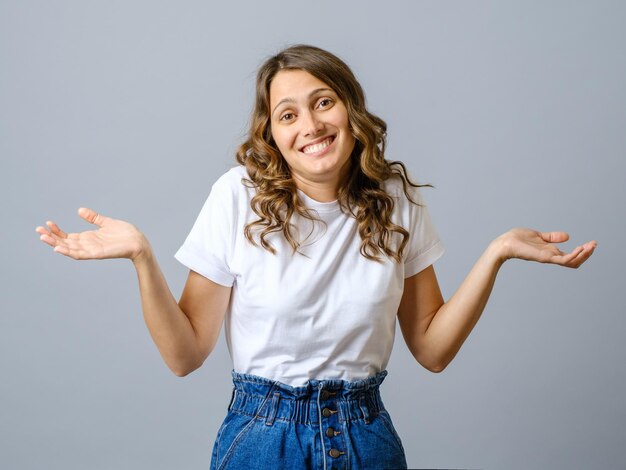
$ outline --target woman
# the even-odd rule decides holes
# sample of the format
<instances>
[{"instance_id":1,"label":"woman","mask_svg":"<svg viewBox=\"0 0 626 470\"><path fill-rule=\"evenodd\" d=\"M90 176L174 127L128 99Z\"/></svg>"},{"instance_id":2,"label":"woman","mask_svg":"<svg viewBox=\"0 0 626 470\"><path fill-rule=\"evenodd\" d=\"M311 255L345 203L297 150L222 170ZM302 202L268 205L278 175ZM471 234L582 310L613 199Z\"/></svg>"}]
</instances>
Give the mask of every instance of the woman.
<instances>
[{"instance_id":1,"label":"woman","mask_svg":"<svg viewBox=\"0 0 626 470\"><path fill-rule=\"evenodd\" d=\"M406 468L404 451L378 393L394 340L396 317L410 351L421 365L433 372L441 372L454 357L483 312L500 266L511 257L578 268L593 252L597 243L590 241L566 254L552 244L567 241L568 234L516 228L493 240L452 298L444 303L432 265L444 252L416 185L410 182L402 164L384 159L386 124L366 110L363 91L347 65L330 53L311 46L293 46L268 59L258 71L255 103L249 136L236 155L239 165L218 179L176 258L191 269L179 303L172 296L145 236L129 223L105 217L83 207L78 214L100 228L91 232L67 234L52 222L35 230L57 252L75 259L131 258L137 270L146 324L166 364L181 377L200 367L216 343L223 322L233 365L233 395L213 449L212 468Z\"/></svg>"}]
</instances>

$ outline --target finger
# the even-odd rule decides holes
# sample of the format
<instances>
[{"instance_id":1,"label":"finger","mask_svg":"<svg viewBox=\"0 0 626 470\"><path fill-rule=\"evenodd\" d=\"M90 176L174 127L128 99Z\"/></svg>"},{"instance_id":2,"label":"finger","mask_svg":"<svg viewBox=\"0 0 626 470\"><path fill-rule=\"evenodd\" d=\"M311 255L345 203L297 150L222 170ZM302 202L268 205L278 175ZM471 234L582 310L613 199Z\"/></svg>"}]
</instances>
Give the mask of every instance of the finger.
<instances>
[{"instance_id":1,"label":"finger","mask_svg":"<svg viewBox=\"0 0 626 470\"><path fill-rule=\"evenodd\" d=\"M569 261L565 266L576 269L577 268L589 257L591 253L588 251L582 250L577 256Z\"/></svg>"},{"instance_id":2,"label":"finger","mask_svg":"<svg viewBox=\"0 0 626 470\"><path fill-rule=\"evenodd\" d=\"M585 244L584 246L585 248L583 252L575 259L571 262L575 265L573 267L577 268L585 262L593 253L597 245L598 244Z\"/></svg>"},{"instance_id":3,"label":"finger","mask_svg":"<svg viewBox=\"0 0 626 470\"><path fill-rule=\"evenodd\" d=\"M100 227L101 227L107 218L88 208L82 207L78 209L78 215L87 221Z\"/></svg>"},{"instance_id":4,"label":"finger","mask_svg":"<svg viewBox=\"0 0 626 470\"><path fill-rule=\"evenodd\" d=\"M62 238L66 238L67 234L59 228L57 224L52 221L47 221L46 224L49 228L52 233L57 235Z\"/></svg>"},{"instance_id":5,"label":"finger","mask_svg":"<svg viewBox=\"0 0 626 470\"><path fill-rule=\"evenodd\" d=\"M46 233L44 233L40 235L40 240L45 243L53 247L55 247L57 244L56 239L54 238L50 235Z\"/></svg>"},{"instance_id":6,"label":"finger","mask_svg":"<svg viewBox=\"0 0 626 470\"><path fill-rule=\"evenodd\" d=\"M574 249L571 253L565 253L559 252L563 254L554 255L550 258L548 262L551 263L560 265L565 266L569 266L577 256L579 256L584 250L583 246L579 246Z\"/></svg>"},{"instance_id":7,"label":"finger","mask_svg":"<svg viewBox=\"0 0 626 470\"><path fill-rule=\"evenodd\" d=\"M69 248L66 242L67 239L63 239L49 235L50 234L43 234L40 236L40 240L45 243L54 248L61 247L65 249Z\"/></svg>"},{"instance_id":8,"label":"finger","mask_svg":"<svg viewBox=\"0 0 626 470\"><path fill-rule=\"evenodd\" d=\"M576 248L569 256L570 259L567 260L568 265L571 265L571 267L578 267L592 255L594 251L597 246L597 242L593 241L584 243L584 244Z\"/></svg>"},{"instance_id":9,"label":"finger","mask_svg":"<svg viewBox=\"0 0 626 470\"><path fill-rule=\"evenodd\" d=\"M589 258L595 249L595 245L585 244L578 247L571 253L562 259L561 264L566 267L577 268Z\"/></svg>"},{"instance_id":10,"label":"finger","mask_svg":"<svg viewBox=\"0 0 626 470\"><path fill-rule=\"evenodd\" d=\"M42 238L44 235L54 240L58 240L62 239L60 236L54 233L50 230L44 227L39 226L36 228L36 232L40 234L40 239L44 240Z\"/></svg>"},{"instance_id":11,"label":"finger","mask_svg":"<svg viewBox=\"0 0 626 470\"><path fill-rule=\"evenodd\" d=\"M54 251L58 253L77 260L87 259L91 259L88 254L88 251L84 249L79 245L73 244L60 244L54 247Z\"/></svg>"},{"instance_id":12,"label":"finger","mask_svg":"<svg viewBox=\"0 0 626 470\"><path fill-rule=\"evenodd\" d=\"M59 246L55 246L54 249L55 252L62 254L67 256L69 252L69 249L66 247Z\"/></svg>"},{"instance_id":13,"label":"finger","mask_svg":"<svg viewBox=\"0 0 626 470\"><path fill-rule=\"evenodd\" d=\"M556 231L554 232L541 232L541 235L544 240L551 243L561 243L569 240L569 236L567 232Z\"/></svg>"},{"instance_id":14,"label":"finger","mask_svg":"<svg viewBox=\"0 0 626 470\"><path fill-rule=\"evenodd\" d=\"M72 250L66 246L63 246L59 245L54 248L54 251L58 253L74 259L81 259L79 255L77 250Z\"/></svg>"},{"instance_id":15,"label":"finger","mask_svg":"<svg viewBox=\"0 0 626 470\"><path fill-rule=\"evenodd\" d=\"M54 248L60 246L69 247L70 242L73 246L77 246L78 241L70 238L72 234L70 234L70 237L64 238L59 237L59 236L48 231L42 227L38 227L38 233L40 233L40 240L45 243Z\"/></svg>"},{"instance_id":16,"label":"finger","mask_svg":"<svg viewBox=\"0 0 626 470\"><path fill-rule=\"evenodd\" d=\"M594 240L592 240L584 244L585 247L589 246L588 247L595 250L598 246L598 242Z\"/></svg>"}]
</instances>

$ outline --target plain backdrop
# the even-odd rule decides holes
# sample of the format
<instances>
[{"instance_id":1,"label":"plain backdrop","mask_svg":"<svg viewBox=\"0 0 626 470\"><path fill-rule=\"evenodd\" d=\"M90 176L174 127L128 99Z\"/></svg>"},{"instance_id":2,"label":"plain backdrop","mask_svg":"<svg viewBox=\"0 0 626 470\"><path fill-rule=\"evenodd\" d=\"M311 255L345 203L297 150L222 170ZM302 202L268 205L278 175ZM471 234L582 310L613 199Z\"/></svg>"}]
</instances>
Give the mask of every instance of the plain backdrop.
<instances>
[{"instance_id":1,"label":"plain backdrop","mask_svg":"<svg viewBox=\"0 0 626 470\"><path fill-rule=\"evenodd\" d=\"M564 251L594 238L599 244L593 257L578 270L516 260L504 264L483 316L454 361L442 374L431 374L413 360L398 332L382 393L404 443L411 468L560 469L625 468L626 422L624 266L626 131L626 5L618 1L547 1L389 2L353 0L312 2L90 1L0 1L0 177L1 230L0 397L0 469L208 469L212 444L230 397L230 361L223 339L201 369L184 378L175 377L164 365L143 322L136 274L130 260L75 261L57 254L39 240L34 228L52 219L68 232L91 229L75 212L81 205L133 223L149 238L174 296L179 299L188 271L172 257L186 237L214 181L234 164L234 151L246 133L256 69L264 59L290 43L310 43L335 52L352 67L366 91L370 108L389 123L388 159L404 161L417 181L436 186L422 191L447 252L435 267L445 299L450 298L491 240L514 226L570 232Z\"/></svg>"}]
</instances>

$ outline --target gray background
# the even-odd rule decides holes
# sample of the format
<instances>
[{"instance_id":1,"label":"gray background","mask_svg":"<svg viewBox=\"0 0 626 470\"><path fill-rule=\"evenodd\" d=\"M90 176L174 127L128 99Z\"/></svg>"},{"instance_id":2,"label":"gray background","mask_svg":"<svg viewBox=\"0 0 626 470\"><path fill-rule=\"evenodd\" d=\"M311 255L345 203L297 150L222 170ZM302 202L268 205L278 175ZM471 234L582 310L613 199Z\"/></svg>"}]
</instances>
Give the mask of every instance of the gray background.
<instances>
[{"instance_id":1,"label":"gray background","mask_svg":"<svg viewBox=\"0 0 626 470\"><path fill-rule=\"evenodd\" d=\"M369 106L389 123L389 159L403 159L417 179L437 187L423 192L448 253L435 265L445 298L450 298L490 240L514 226L571 232L566 250L593 238L599 245L593 257L578 271L516 260L504 265L483 317L455 360L442 374L429 374L411 358L399 334L382 391L406 448L410 467L513 468L624 468L626 440L624 313L624 181L626 144L626 7L622 1L448 2L320 2L2 1L0 5L0 124L2 243L0 342L0 467L8 469L207 469L211 446L230 397L230 362L223 340L201 369L186 378L177 378L165 367L143 323L136 275L129 260L77 262L56 254L40 242L34 228L51 218L69 232L90 229L75 213L81 205L136 224L150 239L174 295L178 298L188 272L172 258L188 232L214 180L234 163L233 152L246 131L256 67L270 54L291 43L312 43L338 54L351 65L367 92Z\"/></svg>"}]
</instances>

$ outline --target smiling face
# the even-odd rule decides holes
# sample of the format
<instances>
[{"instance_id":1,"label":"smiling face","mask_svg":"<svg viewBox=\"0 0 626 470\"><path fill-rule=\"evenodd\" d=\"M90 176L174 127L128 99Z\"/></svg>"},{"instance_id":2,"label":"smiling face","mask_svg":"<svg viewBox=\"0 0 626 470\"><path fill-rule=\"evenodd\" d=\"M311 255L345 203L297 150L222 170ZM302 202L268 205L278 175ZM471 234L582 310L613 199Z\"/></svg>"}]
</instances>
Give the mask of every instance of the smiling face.
<instances>
[{"instance_id":1,"label":"smiling face","mask_svg":"<svg viewBox=\"0 0 626 470\"><path fill-rule=\"evenodd\" d=\"M306 71L300 70L281 70L274 77L270 85L270 116L271 133L275 143L289 167L297 187L310 197L321 202L335 201L338 187L350 170L350 157L355 144L355 139L350 130L348 114L344 104L329 86Z\"/></svg>"}]
</instances>

